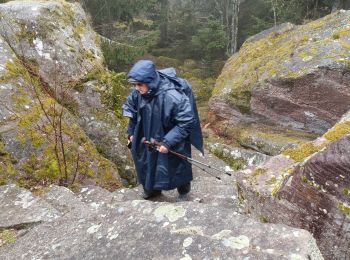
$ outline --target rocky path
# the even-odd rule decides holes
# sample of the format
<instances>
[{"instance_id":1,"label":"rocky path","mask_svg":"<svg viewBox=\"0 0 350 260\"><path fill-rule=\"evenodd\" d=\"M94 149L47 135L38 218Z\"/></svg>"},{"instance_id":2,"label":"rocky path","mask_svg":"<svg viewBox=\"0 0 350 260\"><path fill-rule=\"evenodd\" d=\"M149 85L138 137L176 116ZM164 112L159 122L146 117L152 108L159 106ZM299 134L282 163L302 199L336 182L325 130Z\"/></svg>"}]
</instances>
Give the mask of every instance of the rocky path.
<instances>
[{"instance_id":1,"label":"rocky path","mask_svg":"<svg viewBox=\"0 0 350 260\"><path fill-rule=\"evenodd\" d=\"M286 226L258 222L240 214L233 176L220 175L220 181L194 168L193 189L188 201L176 202L177 193L173 191L166 192L152 201L140 200L139 189L123 189L111 192L98 187L83 187L77 195L63 187L53 186L45 193L36 197L30 192L12 185L0 186L0 234L12 234L12 239L0 248L0 259L172 259L322 259L314 239L307 231ZM196 152L193 157L216 167L225 167L224 163L208 154L203 159Z\"/></svg>"},{"instance_id":2,"label":"rocky path","mask_svg":"<svg viewBox=\"0 0 350 260\"><path fill-rule=\"evenodd\" d=\"M192 155L194 159L203 163L224 171L226 170L233 175L229 176L225 174L203 166L199 167L193 166L193 171L194 179L192 183L191 192L187 200L191 202L209 204L215 206L230 208L235 211L239 211L239 207L235 187L235 180L233 171L222 161L207 152L204 157L201 153L194 149L192 149L193 153ZM162 196L152 199L153 201L164 202L176 202L177 200L178 194L176 190L170 191L163 191ZM213 175L219 177L221 180L216 179ZM136 190L140 193L141 187ZM206 169L207 172L203 171L202 168Z\"/></svg>"}]
</instances>

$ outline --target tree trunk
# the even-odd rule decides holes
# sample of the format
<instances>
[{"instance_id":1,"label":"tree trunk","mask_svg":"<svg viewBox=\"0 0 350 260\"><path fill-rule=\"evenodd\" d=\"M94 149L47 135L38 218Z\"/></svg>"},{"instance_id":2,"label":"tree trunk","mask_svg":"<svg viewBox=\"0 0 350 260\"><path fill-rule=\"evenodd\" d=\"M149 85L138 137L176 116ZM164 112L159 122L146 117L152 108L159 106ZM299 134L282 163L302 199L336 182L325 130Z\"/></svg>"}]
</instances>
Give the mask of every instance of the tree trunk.
<instances>
[{"instance_id":1,"label":"tree trunk","mask_svg":"<svg viewBox=\"0 0 350 260\"><path fill-rule=\"evenodd\" d=\"M318 11L319 0L315 0L314 3L314 7L313 18L316 18Z\"/></svg>"},{"instance_id":2,"label":"tree trunk","mask_svg":"<svg viewBox=\"0 0 350 260\"><path fill-rule=\"evenodd\" d=\"M271 1L273 13L274 19L274 27L278 26L277 25L277 15L276 11L277 7L277 3L276 0L273 0Z\"/></svg>"},{"instance_id":3,"label":"tree trunk","mask_svg":"<svg viewBox=\"0 0 350 260\"><path fill-rule=\"evenodd\" d=\"M224 4L225 22L224 27L226 32L227 38L228 39L226 49L228 54L229 52L230 54L230 42L232 37L231 32L230 15L230 8L231 0L224 0Z\"/></svg>"},{"instance_id":4,"label":"tree trunk","mask_svg":"<svg viewBox=\"0 0 350 260\"><path fill-rule=\"evenodd\" d=\"M233 4L232 8L233 11L232 16L231 35L230 52L229 52L231 55L237 51L237 47L238 29L238 24L240 0L233 0Z\"/></svg>"},{"instance_id":5,"label":"tree trunk","mask_svg":"<svg viewBox=\"0 0 350 260\"><path fill-rule=\"evenodd\" d=\"M161 15L160 33L160 40L159 45L162 46L166 46L168 42L168 10L169 6L168 4L168 0L161 0L160 2L161 6L160 17Z\"/></svg>"},{"instance_id":6,"label":"tree trunk","mask_svg":"<svg viewBox=\"0 0 350 260\"><path fill-rule=\"evenodd\" d=\"M343 0L334 0L334 2L332 6L332 13L343 8L344 2Z\"/></svg>"}]
</instances>

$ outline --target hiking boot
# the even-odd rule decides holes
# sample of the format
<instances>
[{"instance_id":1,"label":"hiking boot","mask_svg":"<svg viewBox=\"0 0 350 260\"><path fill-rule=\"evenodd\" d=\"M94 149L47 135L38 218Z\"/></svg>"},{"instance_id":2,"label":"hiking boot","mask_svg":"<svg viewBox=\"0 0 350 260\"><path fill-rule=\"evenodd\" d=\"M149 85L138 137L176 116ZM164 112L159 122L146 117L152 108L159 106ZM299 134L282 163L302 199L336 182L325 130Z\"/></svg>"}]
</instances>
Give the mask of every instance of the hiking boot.
<instances>
[{"instance_id":1,"label":"hiking boot","mask_svg":"<svg viewBox=\"0 0 350 260\"><path fill-rule=\"evenodd\" d=\"M191 189L191 184L190 182L181 186L177 187L177 190L180 195L183 195L189 193Z\"/></svg>"},{"instance_id":2,"label":"hiking boot","mask_svg":"<svg viewBox=\"0 0 350 260\"><path fill-rule=\"evenodd\" d=\"M179 194L179 195L176 200L178 202L190 201L189 200L189 193L184 193L186 194Z\"/></svg>"},{"instance_id":3,"label":"hiking boot","mask_svg":"<svg viewBox=\"0 0 350 260\"><path fill-rule=\"evenodd\" d=\"M143 199L147 200L157 196L160 196L161 194L161 190L154 190L150 191L148 190L144 190L142 196Z\"/></svg>"},{"instance_id":4,"label":"hiking boot","mask_svg":"<svg viewBox=\"0 0 350 260\"><path fill-rule=\"evenodd\" d=\"M175 200L178 202L184 201L188 201L189 199L189 193L191 189L191 184L190 182L181 186L177 187L177 190L179 194L178 198Z\"/></svg>"}]
</instances>

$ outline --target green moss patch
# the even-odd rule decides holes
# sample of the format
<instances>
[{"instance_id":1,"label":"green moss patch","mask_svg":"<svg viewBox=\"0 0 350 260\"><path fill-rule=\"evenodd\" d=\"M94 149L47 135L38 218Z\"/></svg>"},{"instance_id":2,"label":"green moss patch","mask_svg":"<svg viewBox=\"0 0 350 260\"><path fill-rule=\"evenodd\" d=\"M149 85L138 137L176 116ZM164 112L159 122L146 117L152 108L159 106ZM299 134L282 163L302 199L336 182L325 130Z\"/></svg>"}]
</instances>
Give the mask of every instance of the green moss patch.
<instances>
[{"instance_id":1,"label":"green moss patch","mask_svg":"<svg viewBox=\"0 0 350 260\"><path fill-rule=\"evenodd\" d=\"M267 169L259 167L255 168L251 174L252 178L253 177L261 175L264 175L267 171Z\"/></svg>"},{"instance_id":2,"label":"green moss patch","mask_svg":"<svg viewBox=\"0 0 350 260\"><path fill-rule=\"evenodd\" d=\"M12 244L16 242L17 240L17 235L15 230L11 229L0 230L0 246L7 244Z\"/></svg>"},{"instance_id":3,"label":"green moss patch","mask_svg":"<svg viewBox=\"0 0 350 260\"><path fill-rule=\"evenodd\" d=\"M350 216L350 206L347 205L343 203L338 203L337 208L343 213L349 216Z\"/></svg>"},{"instance_id":4,"label":"green moss patch","mask_svg":"<svg viewBox=\"0 0 350 260\"><path fill-rule=\"evenodd\" d=\"M288 149L283 152L284 155L288 156L299 163L309 156L323 149L329 142L333 142L346 135L350 133L350 121L345 122L337 124L322 136L326 139L327 139L327 143L318 146L311 142L304 143L295 148Z\"/></svg>"},{"instance_id":5,"label":"green moss patch","mask_svg":"<svg viewBox=\"0 0 350 260\"><path fill-rule=\"evenodd\" d=\"M350 27L345 27L347 28L342 28L334 32L333 33L332 35L333 39L339 39L349 35L350 33Z\"/></svg>"},{"instance_id":6,"label":"green moss patch","mask_svg":"<svg viewBox=\"0 0 350 260\"><path fill-rule=\"evenodd\" d=\"M225 152L224 150L220 148L216 148L209 151L217 157L221 159L225 162L234 170L239 170L243 168L247 163L243 158L233 158L230 154Z\"/></svg>"},{"instance_id":7,"label":"green moss patch","mask_svg":"<svg viewBox=\"0 0 350 260\"><path fill-rule=\"evenodd\" d=\"M110 110L114 111L116 116L117 116L118 120L122 125L126 126L127 122L126 118L122 116L122 105L126 98L129 93L129 89L126 80L126 75L124 72L118 73L112 71L104 70L96 70L98 71L93 71L89 73L88 78L90 80L97 80L98 82L96 90L100 92L102 96L102 103L107 106ZM100 89L97 88L100 87Z\"/></svg>"},{"instance_id":8,"label":"green moss patch","mask_svg":"<svg viewBox=\"0 0 350 260\"><path fill-rule=\"evenodd\" d=\"M0 138L0 185L2 185L6 184L11 177L15 175L15 169L12 161L13 161L12 157L6 150L4 143L3 143Z\"/></svg>"},{"instance_id":9,"label":"green moss patch","mask_svg":"<svg viewBox=\"0 0 350 260\"><path fill-rule=\"evenodd\" d=\"M273 175L270 179L265 181L266 184L271 185L275 184L277 181L276 177L274 176Z\"/></svg>"},{"instance_id":10,"label":"green moss patch","mask_svg":"<svg viewBox=\"0 0 350 260\"><path fill-rule=\"evenodd\" d=\"M121 186L118 177L112 175L118 172L115 165L101 156L96 149L83 130L76 124L74 119L67 109L60 105L57 100L63 103L61 98L58 93L52 91L50 87L37 76L35 64L28 64L19 60L7 64L9 78L21 77L25 83L17 86L17 90L13 94L13 98L14 108L18 118L18 128L17 139L24 145L30 145L33 152L26 162L21 164L20 169L22 174L16 177L17 183L21 186L28 188L43 184L48 185L52 183L66 186L78 184L88 177L93 177L96 182L101 186L113 190ZM65 91L65 86L58 86L60 91ZM8 163L5 167L11 167Z\"/></svg>"},{"instance_id":11,"label":"green moss patch","mask_svg":"<svg viewBox=\"0 0 350 260\"><path fill-rule=\"evenodd\" d=\"M350 194L350 190L348 188L344 188L343 187L342 192L345 196L349 196Z\"/></svg>"},{"instance_id":12,"label":"green moss patch","mask_svg":"<svg viewBox=\"0 0 350 260\"><path fill-rule=\"evenodd\" d=\"M302 161L309 156L319 151L324 147L320 146L317 146L312 143L313 142L310 142L299 145L297 148L286 149L282 154L288 156L294 160L298 162L300 162Z\"/></svg>"},{"instance_id":13,"label":"green moss patch","mask_svg":"<svg viewBox=\"0 0 350 260\"><path fill-rule=\"evenodd\" d=\"M269 223L269 218L266 216L261 215L260 217L260 221L263 223Z\"/></svg>"},{"instance_id":14,"label":"green moss patch","mask_svg":"<svg viewBox=\"0 0 350 260\"><path fill-rule=\"evenodd\" d=\"M323 137L332 142L350 133L350 121L346 121L348 122L339 123L337 124L326 133L325 133Z\"/></svg>"}]
</instances>

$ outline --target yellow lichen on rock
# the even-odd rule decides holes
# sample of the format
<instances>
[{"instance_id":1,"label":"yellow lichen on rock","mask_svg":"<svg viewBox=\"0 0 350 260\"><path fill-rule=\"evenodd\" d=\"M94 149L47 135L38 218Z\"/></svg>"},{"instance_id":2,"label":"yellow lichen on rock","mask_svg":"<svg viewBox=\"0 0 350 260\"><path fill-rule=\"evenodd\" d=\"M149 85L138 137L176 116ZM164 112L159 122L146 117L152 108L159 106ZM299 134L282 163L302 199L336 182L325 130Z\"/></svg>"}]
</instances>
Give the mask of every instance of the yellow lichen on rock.
<instances>
[{"instance_id":1,"label":"yellow lichen on rock","mask_svg":"<svg viewBox=\"0 0 350 260\"><path fill-rule=\"evenodd\" d=\"M241 112L246 112L250 111L250 93L253 88L261 84L267 80L278 78L284 79L291 78L298 78L311 72L317 68L317 61L309 62L315 60L329 59L331 62L342 64L342 60L348 55L347 41L343 38L350 36L349 25L343 26L342 24L350 19L345 15L340 15L336 13L304 25L293 27L281 32L271 32L264 37L254 41L248 41L243 44L239 52L233 55L227 62L217 80L213 95L222 97L230 104L234 105L239 108ZM339 49L334 43L334 38L343 40L342 44L339 44ZM334 24L341 24L341 29ZM332 57L328 57L333 50ZM327 34L322 33L327 29ZM330 46L326 49L324 46Z\"/></svg>"},{"instance_id":2,"label":"yellow lichen on rock","mask_svg":"<svg viewBox=\"0 0 350 260\"><path fill-rule=\"evenodd\" d=\"M22 61L17 60L7 63L7 80L16 79L21 79L22 83L14 90L12 97L13 108L16 113L17 129L17 141L19 141L24 145L29 145L34 149L29 158L20 167L22 172L21 176L15 176L14 178L20 186L29 187L34 186L38 183L52 183L68 185L71 184L77 185L87 177L93 177L100 186L111 189L117 188L121 186L117 168L114 164L104 158L99 154L94 145L89 139L84 132L74 121L74 119L67 109L60 105L54 98L59 100L64 103L58 94L60 92L54 92L47 87L35 73L37 70L34 64L27 64ZM6 171L12 173L13 165L9 164L8 160L3 162L0 166L9 170ZM5 182L10 176L2 174L0 182ZM60 91L64 91L64 86L60 86L55 90ZM9 157L4 152L2 157Z\"/></svg>"},{"instance_id":3,"label":"yellow lichen on rock","mask_svg":"<svg viewBox=\"0 0 350 260\"><path fill-rule=\"evenodd\" d=\"M6 184L9 178L15 174L15 170L12 162L12 158L10 154L6 151L4 143L0 141L0 185L2 185Z\"/></svg>"},{"instance_id":4,"label":"yellow lichen on rock","mask_svg":"<svg viewBox=\"0 0 350 260\"><path fill-rule=\"evenodd\" d=\"M297 148L293 148L285 150L282 154L288 156L294 160L298 162L300 162L302 161L309 156L319 151L324 147L320 146L315 146L313 142L308 142L298 146Z\"/></svg>"},{"instance_id":5,"label":"yellow lichen on rock","mask_svg":"<svg viewBox=\"0 0 350 260\"><path fill-rule=\"evenodd\" d=\"M346 121L346 122L339 123L337 124L324 134L323 137L332 142L344 136L345 135L350 133L350 121Z\"/></svg>"},{"instance_id":6,"label":"yellow lichen on rock","mask_svg":"<svg viewBox=\"0 0 350 260\"><path fill-rule=\"evenodd\" d=\"M17 235L15 230L11 229L6 229L2 231L0 231L0 246L1 246L5 244L11 244L15 243L17 239Z\"/></svg>"}]
</instances>

